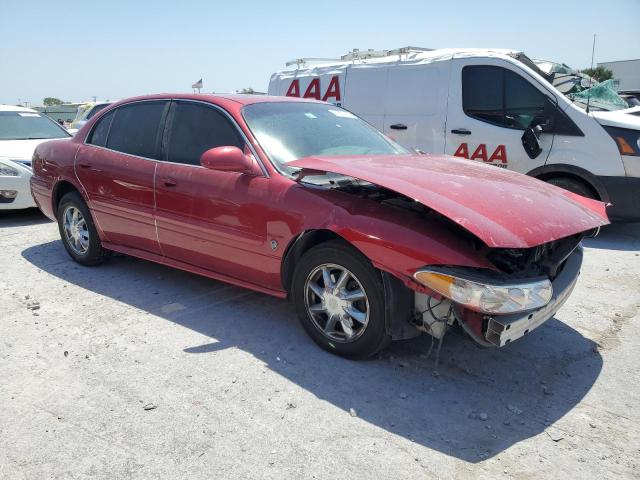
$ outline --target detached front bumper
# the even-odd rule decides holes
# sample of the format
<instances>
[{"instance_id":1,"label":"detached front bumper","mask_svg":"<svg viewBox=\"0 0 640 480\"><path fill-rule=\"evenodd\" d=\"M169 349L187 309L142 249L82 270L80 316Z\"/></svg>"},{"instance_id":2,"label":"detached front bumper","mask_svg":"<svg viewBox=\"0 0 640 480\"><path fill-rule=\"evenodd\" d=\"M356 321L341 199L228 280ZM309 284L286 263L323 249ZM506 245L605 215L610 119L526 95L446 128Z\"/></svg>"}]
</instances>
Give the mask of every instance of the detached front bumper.
<instances>
[{"instance_id":1,"label":"detached front bumper","mask_svg":"<svg viewBox=\"0 0 640 480\"><path fill-rule=\"evenodd\" d=\"M507 315L490 315L469 311L456 306L454 310L456 317L462 326L476 342L482 345L501 347L524 336L554 316L555 314L567 300L574 288L580 272L583 256L583 248L579 245L571 254L565 263L561 271L552 282L553 288L553 295L548 304L537 310Z\"/></svg>"}]
</instances>

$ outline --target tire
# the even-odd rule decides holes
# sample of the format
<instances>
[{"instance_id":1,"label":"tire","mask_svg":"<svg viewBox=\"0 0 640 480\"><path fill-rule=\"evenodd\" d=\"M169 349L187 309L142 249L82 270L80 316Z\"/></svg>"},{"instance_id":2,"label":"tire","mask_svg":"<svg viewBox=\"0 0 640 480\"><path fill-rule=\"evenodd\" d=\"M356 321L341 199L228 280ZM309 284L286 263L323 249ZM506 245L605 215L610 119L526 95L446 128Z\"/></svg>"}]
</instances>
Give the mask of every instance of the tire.
<instances>
[{"instance_id":1,"label":"tire","mask_svg":"<svg viewBox=\"0 0 640 480\"><path fill-rule=\"evenodd\" d=\"M299 261L294 273L291 292L299 319L305 330L320 347L330 352L346 358L361 359L370 357L386 347L392 341L385 328L385 298L381 275L361 253L339 241L330 241L319 245L306 252ZM330 288L326 289L325 272L329 274ZM344 286L339 285L339 279L343 279ZM343 272L347 272L346 277L342 277Z\"/></svg>"},{"instance_id":2,"label":"tire","mask_svg":"<svg viewBox=\"0 0 640 480\"><path fill-rule=\"evenodd\" d=\"M598 200L599 197L593 188L585 183L581 181L566 177L553 177L555 178L545 179L546 182L569 191L585 197Z\"/></svg>"},{"instance_id":3,"label":"tire","mask_svg":"<svg viewBox=\"0 0 640 480\"><path fill-rule=\"evenodd\" d=\"M58 205L57 215L59 230L64 247L73 260L84 266L93 266L102 263L107 253L103 248L89 210L85 202L78 192L69 192L63 196Z\"/></svg>"}]
</instances>

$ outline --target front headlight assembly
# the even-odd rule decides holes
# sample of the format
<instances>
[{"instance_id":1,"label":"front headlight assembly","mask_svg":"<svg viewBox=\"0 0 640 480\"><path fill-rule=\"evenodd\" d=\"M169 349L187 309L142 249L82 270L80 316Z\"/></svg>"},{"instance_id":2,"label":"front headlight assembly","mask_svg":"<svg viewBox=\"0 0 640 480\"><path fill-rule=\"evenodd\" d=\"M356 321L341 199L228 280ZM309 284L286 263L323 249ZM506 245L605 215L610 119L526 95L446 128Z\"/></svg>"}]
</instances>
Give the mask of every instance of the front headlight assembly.
<instances>
[{"instance_id":1,"label":"front headlight assembly","mask_svg":"<svg viewBox=\"0 0 640 480\"><path fill-rule=\"evenodd\" d=\"M19 175L19 171L15 168L5 163L1 162L0 163L0 176L17 176Z\"/></svg>"},{"instance_id":2,"label":"front headlight assembly","mask_svg":"<svg viewBox=\"0 0 640 480\"><path fill-rule=\"evenodd\" d=\"M489 314L506 314L538 309L549 303L553 294L553 288L551 282L547 279L518 283L485 283L481 281L473 280L460 276L428 270L418 270L413 277L420 283L454 302L472 310Z\"/></svg>"},{"instance_id":3,"label":"front headlight assembly","mask_svg":"<svg viewBox=\"0 0 640 480\"><path fill-rule=\"evenodd\" d=\"M603 126L603 127L615 141L621 155L626 156L640 156L640 131L631 129L622 128L607 126Z\"/></svg>"}]
</instances>

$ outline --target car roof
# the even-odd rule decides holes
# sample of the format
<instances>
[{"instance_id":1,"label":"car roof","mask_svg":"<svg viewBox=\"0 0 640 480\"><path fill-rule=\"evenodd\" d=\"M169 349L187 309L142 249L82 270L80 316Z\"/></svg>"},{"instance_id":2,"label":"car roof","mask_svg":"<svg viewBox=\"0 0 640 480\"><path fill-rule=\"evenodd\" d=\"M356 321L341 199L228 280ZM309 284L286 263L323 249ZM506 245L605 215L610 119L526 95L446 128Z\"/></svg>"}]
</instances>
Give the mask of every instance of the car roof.
<instances>
[{"instance_id":1,"label":"car roof","mask_svg":"<svg viewBox=\"0 0 640 480\"><path fill-rule=\"evenodd\" d=\"M0 111L12 111L25 112L29 112L38 113L36 110L28 108L12 105L0 104Z\"/></svg>"},{"instance_id":2,"label":"car roof","mask_svg":"<svg viewBox=\"0 0 640 480\"><path fill-rule=\"evenodd\" d=\"M326 103L314 99L264 95L240 94L199 94L177 93L164 93L158 94L146 95L128 98L114 103L119 105L135 101L159 99L180 99L206 101L213 103L220 103L220 101L230 101L240 105L246 105L258 103L279 102L297 102L320 103Z\"/></svg>"}]
</instances>

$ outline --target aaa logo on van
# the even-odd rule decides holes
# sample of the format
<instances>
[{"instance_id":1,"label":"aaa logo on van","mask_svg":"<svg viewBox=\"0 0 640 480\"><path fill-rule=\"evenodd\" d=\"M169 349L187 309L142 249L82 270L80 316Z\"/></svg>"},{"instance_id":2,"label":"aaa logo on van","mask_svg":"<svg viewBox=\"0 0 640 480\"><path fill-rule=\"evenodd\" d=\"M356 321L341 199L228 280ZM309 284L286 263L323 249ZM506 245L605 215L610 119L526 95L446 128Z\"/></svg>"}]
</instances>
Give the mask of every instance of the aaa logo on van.
<instances>
[{"instance_id":1,"label":"aaa logo on van","mask_svg":"<svg viewBox=\"0 0 640 480\"><path fill-rule=\"evenodd\" d=\"M508 163L506 149L505 145L498 145L489 158L488 156L486 144L479 144L470 157L469 154L469 148L467 143L462 143L453 155L458 157L472 160L476 160L494 164L495 165L506 169ZM492 163L494 162L501 162L499 163Z\"/></svg>"},{"instance_id":2,"label":"aaa logo on van","mask_svg":"<svg viewBox=\"0 0 640 480\"><path fill-rule=\"evenodd\" d=\"M341 96L339 80L339 75L334 75L331 79L328 86L323 95L321 95L321 91L320 78L313 78L307 87L301 98L311 98L324 101L329 101L332 97L334 102L341 102ZM294 79L291 83L286 93L286 96L293 97L300 97L300 83L299 79Z\"/></svg>"}]
</instances>

